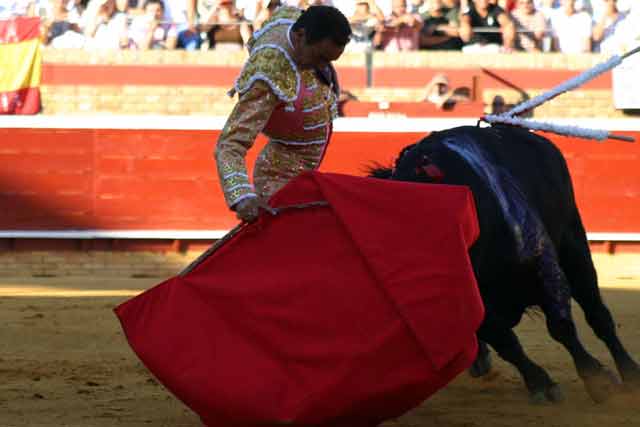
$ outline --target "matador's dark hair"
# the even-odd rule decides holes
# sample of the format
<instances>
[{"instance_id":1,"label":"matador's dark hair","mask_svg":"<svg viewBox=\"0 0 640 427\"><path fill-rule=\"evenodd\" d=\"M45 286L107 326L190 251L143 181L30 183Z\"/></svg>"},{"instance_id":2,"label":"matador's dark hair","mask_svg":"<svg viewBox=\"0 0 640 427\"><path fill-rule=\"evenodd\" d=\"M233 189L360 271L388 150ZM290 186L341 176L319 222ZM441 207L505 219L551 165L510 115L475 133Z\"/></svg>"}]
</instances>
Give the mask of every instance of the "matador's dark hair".
<instances>
[{"instance_id":1,"label":"matador's dark hair","mask_svg":"<svg viewBox=\"0 0 640 427\"><path fill-rule=\"evenodd\" d=\"M349 42L352 32L350 25L346 17L335 7L323 5L309 7L304 11L293 25L292 30L294 31L304 27L306 41L310 44L314 44L328 38L332 40L336 45L343 46Z\"/></svg>"}]
</instances>

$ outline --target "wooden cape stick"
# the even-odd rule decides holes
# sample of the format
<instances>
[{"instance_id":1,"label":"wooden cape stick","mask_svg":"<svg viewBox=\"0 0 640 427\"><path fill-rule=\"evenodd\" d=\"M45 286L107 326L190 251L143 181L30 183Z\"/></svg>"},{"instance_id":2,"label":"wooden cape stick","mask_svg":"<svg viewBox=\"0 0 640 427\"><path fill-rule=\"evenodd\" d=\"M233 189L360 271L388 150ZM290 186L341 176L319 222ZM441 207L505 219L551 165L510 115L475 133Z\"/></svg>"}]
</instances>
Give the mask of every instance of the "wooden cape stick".
<instances>
[{"instance_id":1,"label":"wooden cape stick","mask_svg":"<svg viewBox=\"0 0 640 427\"><path fill-rule=\"evenodd\" d=\"M182 277L184 276L193 270L206 259L214 253L241 231L249 223L242 222L229 231L227 234L217 241L179 273L178 276ZM272 215L277 215L283 211L295 209L302 209L321 206L329 206L329 203L325 201L315 201L301 204L289 205L277 208L273 208L266 205L261 207Z\"/></svg>"}]
</instances>

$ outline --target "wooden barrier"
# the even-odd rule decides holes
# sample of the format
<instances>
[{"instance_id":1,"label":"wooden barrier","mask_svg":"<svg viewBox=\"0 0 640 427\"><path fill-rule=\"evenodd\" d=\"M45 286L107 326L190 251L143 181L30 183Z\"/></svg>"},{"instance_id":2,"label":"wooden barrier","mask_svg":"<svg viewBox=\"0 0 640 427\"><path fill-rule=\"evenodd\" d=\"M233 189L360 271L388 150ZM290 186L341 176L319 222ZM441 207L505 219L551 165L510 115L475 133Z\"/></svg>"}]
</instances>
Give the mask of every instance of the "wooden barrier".
<instances>
[{"instance_id":1,"label":"wooden barrier","mask_svg":"<svg viewBox=\"0 0 640 427\"><path fill-rule=\"evenodd\" d=\"M25 118L0 121L0 206L0 238L43 237L57 232L59 237L85 236L112 237L121 232L119 237L185 239L218 237L237 223L228 211L221 194L212 153L223 122L221 118L174 118L116 117L105 116L100 118L62 117ZM577 200L587 230L594 241L640 241L640 129L634 121L606 120L583 123L635 137L638 143L598 142L548 135L564 153L573 178ZM476 119L455 120L417 119L341 119L336 122L336 131L321 169L328 172L365 175L367 166L375 162L389 165L402 147L417 141L430 132L462 124L475 125ZM249 154L248 163L252 163L265 140L261 138Z\"/></svg>"}]
</instances>

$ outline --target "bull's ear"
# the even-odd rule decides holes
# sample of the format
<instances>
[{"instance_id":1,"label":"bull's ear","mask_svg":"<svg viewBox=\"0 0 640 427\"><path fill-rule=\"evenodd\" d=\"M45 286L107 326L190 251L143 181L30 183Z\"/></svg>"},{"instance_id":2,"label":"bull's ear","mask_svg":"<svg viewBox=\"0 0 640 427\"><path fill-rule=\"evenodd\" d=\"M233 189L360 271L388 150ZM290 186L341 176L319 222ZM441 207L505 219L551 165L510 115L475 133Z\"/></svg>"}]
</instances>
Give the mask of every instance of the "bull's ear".
<instances>
[{"instance_id":1,"label":"bull's ear","mask_svg":"<svg viewBox=\"0 0 640 427\"><path fill-rule=\"evenodd\" d=\"M401 159L402 159L405 154L415 147L416 147L417 144L412 144L403 148L400 152L396 161L396 163Z\"/></svg>"}]
</instances>

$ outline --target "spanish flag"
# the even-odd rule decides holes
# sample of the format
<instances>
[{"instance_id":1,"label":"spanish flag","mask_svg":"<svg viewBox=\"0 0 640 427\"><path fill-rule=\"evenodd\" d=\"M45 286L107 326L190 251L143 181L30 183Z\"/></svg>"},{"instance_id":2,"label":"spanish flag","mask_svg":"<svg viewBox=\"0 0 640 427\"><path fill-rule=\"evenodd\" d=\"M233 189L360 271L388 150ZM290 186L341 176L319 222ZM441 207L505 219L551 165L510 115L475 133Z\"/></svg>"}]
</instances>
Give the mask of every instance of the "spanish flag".
<instances>
[{"instance_id":1,"label":"spanish flag","mask_svg":"<svg viewBox=\"0 0 640 427\"><path fill-rule=\"evenodd\" d=\"M41 79L40 21L38 17L20 17L7 20L0 20L0 114L34 114L39 113L41 105L39 87Z\"/></svg>"}]
</instances>

